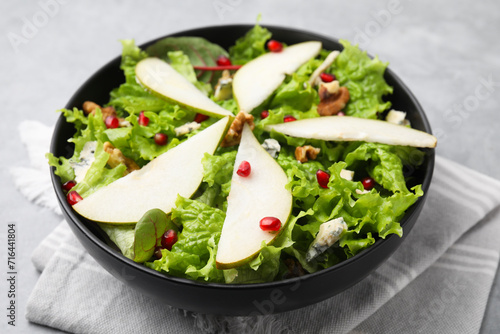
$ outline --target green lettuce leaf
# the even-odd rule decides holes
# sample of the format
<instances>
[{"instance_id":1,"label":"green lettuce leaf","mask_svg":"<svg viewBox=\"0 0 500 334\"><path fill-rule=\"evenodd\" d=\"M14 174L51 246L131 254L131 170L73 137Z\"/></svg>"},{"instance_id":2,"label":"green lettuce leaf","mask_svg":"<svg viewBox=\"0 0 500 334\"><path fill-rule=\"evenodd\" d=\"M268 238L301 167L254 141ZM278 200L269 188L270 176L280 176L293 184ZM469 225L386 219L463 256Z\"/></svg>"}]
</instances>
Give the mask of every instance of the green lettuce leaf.
<instances>
[{"instance_id":1,"label":"green lettuce leaf","mask_svg":"<svg viewBox=\"0 0 500 334\"><path fill-rule=\"evenodd\" d=\"M74 108L71 110L67 109L63 109L59 110L63 115L65 117L66 121L73 124L75 128L76 132L75 136L79 136L81 134L81 130L88 126L88 119L84 112L83 111L78 109L79 108Z\"/></svg>"},{"instance_id":2,"label":"green lettuce leaf","mask_svg":"<svg viewBox=\"0 0 500 334\"><path fill-rule=\"evenodd\" d=\"M348 257L352 257L370 246L375 243L375 240L370 232L366 233L366 237L360 237L359 234L353 231L347 231L339 241L339 247L345 248L345 252Z\"/></svg>"},{"instance_id":3,"label":"green lettuce leaf","mask_svg":"<svg viewBox=\"0 0 500 334\"><path fill-rule=\"evenodd\" d=\"M265 45L267 40L271 39L271 34L268 29L264 28L257 24L245 34L245 35L237 40L234 46L230 47L229 52L232 63L236 65L243 65L253 59L254 59L263 54L266 53L266 49Z\"/></svg>"},{"instance_id":4,"label":"green lettuce leaf","mask_svg":"<svg viewBox=\"0 0 500 334\"><path fill-rule=\"evenodd\" d=\"M70 164L70 160L62 156L58 158L51 153L47 153L45 156L48 160L49 165L55 167L55 175L59 176L63 184L68 181L74 180L75 174L73 169Z\"/></svg>"},{"instance_id":5,"label":"green lettuce leaf","mask_svg":"<svg viewBox=\"0 0 500 334\"><path fill-rule=\"evenodd\" d=\"M101 151L95 153L99 155L99 160L90 173L87 173L89 177L88 181L83 180L82 184L72 190L77 190L82 197L84 196L80 191L84 192L85 195L89 195L101 186L97 184L101 178L97 177L106 164L109 155L102 150L102 143L108 140L106 133L106 127L102 118L102 114L101 109L97 108L94 115L90 114L86 117L81 110L74 108L73 110L63 109L61 111L70 122L74 123L76 130L75 136L67 141L75 143L73 155L70 159L62 157L57 158L50 154L45 155L49 161L49 165L56 167L55 174L61 178L61 182L66 182L75 178L75 173L69 162L78 162L80 154L85 144L90 141L97 141L101 144L97 148ZM115 173L121 173L122 176L124 169L120 168L113 173L105 172L104 177L111 176L109 183L116 180ZM94 178L90 181L91 185L83 182L88 182L92 176Z\"/></svg>"},{"instance_id":6,"label":"green lettuce leaf","mask_svg":"<svg viewBox=\"0 0 500 334\"><path fill-rule=\"evenodd\" d=\"M126 166L122 164L114 168L107 168L106 165L110 155L103 150L103 142L98 141L95 153L95 159L88 170L83 180L78 183L73 189L79 193L84 198L90 195L99 189L109 184L122 177L126 170Z\"/></svg>"},{"instance_id":7,"label":"green lettuce leaf","mask_svg":"<svg viewBox=\"0 0 500 334\"><path fill-rule=\"evenodd\" d=\"M98 223L99 227L107 234L110 239L118 248L124 256L130 259L134 260L134 251L135 229L135 224L112 224Z\"/></svg>"},{"instance_id":8,"label":"green lettuce leaf","mask_svg":"<svg viewBox=\"0 0 500 334\"><path fill-rule=\"evenodd\" d=\"M307 81L308 77L300 77L296 74L294 74L277 89L274 97L271 101L270 106L273 109L281 107L288 106L296 110L304 112L309 111L318 97L316 92ZM320 116L316 113L317 117Z\"/></svg>"},{"instance_id":9,"label":"green lettuce leaf","mask_svg":"<svg viewBox=\"0 0 500 334\"><path fill-rule=\"evenodd\" d=\"M124 83L110 93L111 98L108 104L114 106L117 111L122 110L122 115L129 114L138 114L143 110L158 112L164 110L168 110L174 106L166 101L148 93L145 89L135 82Z\"/></svg>"},{"instance_id":10,"label":"green lettuce leaf","mask_svg":"<svg viewBox=\"0 0 500 334\"><path fill-rule=\"evenodd\" d=\"M225 152L219 155L211 155L206 153L202 161L204 171L203 182L207 184L207 186L203 193L198 200L202 201L209 205L220 209L225 212L227 208L227 197L229 193L231 185L231 180L237 151L235 149Z\"/></svg>"},{"instance_id":11,"label":"green lettuce leaf","mask_svg":"<svg viewBox=\"0 0 500 334\"><path fill-rule=\"evenodd\" d=\"M73 158L77 158L82 150L86 143L90 141L99 141L104 142L108 139L104 132L105 132L107 128L103 120L102 113L100 108L95 108L95 114L89 114L87 117L87 126L81 130L79 134L77 133L73 138L69 139L69 142L73 142L75 145Z\"/></svg>"},{"instance_id":12,"label":"green lettuce leaf","mask_svg":"<svg viewBox=\"0 0 500 334\"><path fill-rule=\"evenodd\" d=\"M256 257L246 264L236 268L228 269L223 271L224 273L225 283L232 284L241 284L260 283L273 281L278 273L280 266L281 247L268 246L263 242L261 250Z\"/></svg>"},{"instance_id":13,"label":"green lettuce leaf","mask_svg":"<svg viewBox=\"0 0 500 334\"><path fill-rule=\"evenodd\" d=\"M197 80L197 76L188 56L181 51L170 51L167 55L171 61L170 65L178 72L182 75L190 82L198 88L203 93L208 96L212 91L212 86L208 83L200 82Z\"/></svg>"},{"instance_id":14,"label":"green lettuce leaf","mask_svg":"<svg viewBox=\"0 0 500 334\"><path fill-rule=\"evenodd\" d=\"M399 221L407 210L422 194L420 185L408 190L403 172L403 160L397 155L407 151L388 145L368 143L355 143L346 148L344 145L324 147L317 160L300 163L294 159L293 149L284 144L277 161L285 170L289 179L287 187L292 191L294 210L308 210L309 214L299 219L293 228L292 239L294 244L285 251L296 258L307 271L312 272L330 266L354 255L373 244L376 236L383 238L391 234L403 235ZM336 217L343 217L349 229L336 246L331 248L319 259L310 263L306 261L305 255L321 224ZM373 176L379 185L366 194L358 193L364 190L361 178L368 175ZM330 175L330 181L327 189L320 188L316 179L317 170L327 171ZM350 181L340 177L341 169L350 169L355 171L355 179ZM344 157L346 162L339 160Z\"/></svg>"},{"instance_id":15,"label":"green lettuce leaf","mask_svg":"<svg viewBox=\"0 0 500 334\"><path fill-rule=\"evenodd\" d=\"M131 40L121 40L122 46L122 58L120 67L123 71L126 79L126 83L136 83L135 71L135 67L138 62L143 59L148 57L148 53L142 50L135 45L135 41L130 39Z\"/></svg>"},{"instance_id":16,"label":"green lettuce leaf","mask_svg":"<svg viewBox=\"0 0 500 334\"><path fill-rule=\"evenodd\" d=\"M132 127L124 128L108 129L104 132L109 140L113 145L121 150L124 155L134 160L141 166L160 155L166 152L192 136L198 133L214 123L217 119L211 118L201 123L201 128L181 137L176 137L175 128L192 121L195 115L177 106L169 106L166 110L162 110L158 112L148 111L144 111L144 115L149 118L149 123L147 127L138 124L138 115L132 114L126 118L132 125ZM162 133L167 135L169 139L167 145L161 146L157 145L154 139L155 133Z\"/></svg>"},{"instance_id":17,"label":"green lettuce leaf","mask_svg":"<svg viewBox=\"0 0 500 334\"><path fill-rule=\"evenodd\" d=\"M381 185L386 189L395 192L408 193L405 177L403 173L403 163L412 164L413 167L423 162L423 152L413 148L406 148L384 144L368 143L358 143L352 145L346 150L345 159L348 166L356 167L358 165L365 165L368 173ZM413 165L409 158L411 156L417 157ZM364 163L359 164L358 161L370 161L368 165ZM402 160L402 156L407 159Z\"/></svg>"},{"instance_id":18,"label":"green lettuce leaf","mask_svg":"<svg viewBox=\"0 0 500 334\"><path fill-rule=\"evenodd\" d=\"M388 63L383 63L376 56L373 60L364 52L357 47L352 45L347 40L341 40L344 49L336 59L329 70L335 74L341 86L346 86L350 94L350 100L345 109L346 114L351 116L376 119L377 113L382 112L390 107L392 103L383 101L382 96L392 93L393 89L385 81L383 76Z\"/></svg>"},{"instance_id":19,"label":"green lettuce leaf","mask_svg":"<svg viewBox=\"0 0 500 334\"><path fill-rule=\"evenodd\" d=\"M164 271L176 276L215 282L223 282L223 274L221 270L216 270L215 263L216 246L219 240L225 216L224 212L198 201L187 199L179 196L176 202L176 207L172 211L172 220L182 226L182 232L178 235L178 240L173 246L171 252L166 249L162 250L163 256L160 260L147 263L148 266L159 271Z\"/></svg>"}]
</instances>

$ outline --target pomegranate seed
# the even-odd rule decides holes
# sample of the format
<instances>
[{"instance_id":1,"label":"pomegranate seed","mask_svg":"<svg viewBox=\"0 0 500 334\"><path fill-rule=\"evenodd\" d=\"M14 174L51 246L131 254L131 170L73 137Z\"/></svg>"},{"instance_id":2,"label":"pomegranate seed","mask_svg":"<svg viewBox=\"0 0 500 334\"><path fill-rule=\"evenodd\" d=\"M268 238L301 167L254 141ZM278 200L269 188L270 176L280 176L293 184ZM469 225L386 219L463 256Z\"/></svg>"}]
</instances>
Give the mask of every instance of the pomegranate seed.
<instances>
[{"instance_id":1,"label":"pomegranate seed","mask_svg":"<svg viewBox=\"0 0 500 334\"><path fill-rule=\"evenodd\" d=\"M166 231L162 237L161 242L162 247L167 249L170 250L171 250L173 245L177 242L178 239L177 232L171 229L170 229Z\"/></svg>"},{"instance_id":2,"label":"pomegranate seed","mask_svg":"<svg viewBox=\"0 0 500 334\"><path fill-rule=\"evenodd\" d=\"M251 171L251 166L249 162L247 161L242 161L239 166L237 172L238 175L242 177L247 177L250 175Z\"/></svg>"},{"instance_id":3,"label":"pomegranate seed","mask_svg":"<svg viewBox=\"0 0 500 334\"><path fill-rule=\"evenodd\" d=\"M149 118L144 115L144 111L141 111L139 115L138 121L139 125L144 126L148 126L149 122Z\"/></svg>"},{"instance_id":4,"label":"pomegranate seed","mask_svg":"<svg viewBox=\"0 0 500 334\"><path fill-rule=\"evenodd\" d=\"M74 191L70 191L67 195L67 199L68 203L72 206L79 202L80 201L84 199L77 193L79 192Z\"/></svg>"},{"instance_id":5,"label":"pomegranate seed","mask_svg":"<svg viewBox=\"0 0 500 334\"><path fill-rule=\"evenodd\" d=\"M228 66L232 65L231 60L227 57L223 55L219 55L216 61L216 62L218 66Z\"/></svg>"},{"instance_id":6,"label":"pomegranate seed","mask_svg":"<svg viewBox=\"0 0 500 334\"><path fill-rule=\"evenodd\" d=\"M274 40L269 40L267 43L267 47L270 52L281 52L283 48L283 44L278 41Z\"/></svg>"},{"instance_id":7,"label":"pomegranate seed","mask_svg":"<svg viewBox=\"0 0 500 334\"><path fill-rule=\"evenodd\" d=\"M337 116L345 116L345 113L341 111L340 110L337 114Z\"/></svg>"},{"instance_id":8,"label":"pomegranate seed","mask_svg":"<svg viewBox=\"0 0 500 334\"><path fill-rule=\"evenodd\" d=\"M67 192L68 191L69 191L76 185L76 181L72 180L68 181L62 185L62 189Z\"/></svg>"},{"instance_id":9,"label":"pomegranate seed","mask_svg":"<svg viewBox=\"0 0 500 334\"><path fill-rule=\"evenodd\" d=\"M117 117L113 116L108 116L105 120L105 124L108 129L112 129L120 127L119 126L119 121Z\"/></svg>"},{"instance_id":10,"label":"pomegranate seed","mask_svg":"<svg viewBox=\"0 0 500 334\"><path fill-rule=\"evenodd\" d=\"M265 110L261 112L261 119L264 119L268 117L269 115L269 111Z\"/></svg>"},{"instance_id":11,"label":"pomegranate seed","mask_svg":"<svg viewBox=\"0 0 500 334\"><path fill-rule=\"evenodd\" d=\"M279 231L281 227L281 222L278 218L272 217L264 217L260 222L260 228L264 231Z\"/></svg>"},{"instance_id":12,"label":"pomegranate seed","mask_svg":"<svg viewBox=\"0 0 500 334\"><path fill-rule=\"evenodd\" d=\"M154 257L159 260L160 259L162 258L162 253L161 251L163 248L159 246L157 246L154 251Z\"/></svg>"},{"instance_id":13,"label":"pomegranate seed","mask_svg":"<svg viewBox=\"0 0 500 334\"><path fill-rule=\"evenodd\" d=\"M328 188L328 181L329 183L330 174L326 173L325 171L319 170L318 170L316 174L316 177L319 185L323 188Z\"/></svg>"},{"instance_id":14,"label":"pomegranate seed","mask_svg":"<svg viewBox=\"0 0 500 334\"><path fill-rule=\"evenodd\" d=\"M209 116L203 114L197 113L194 119L195 122L200 123L201 123L206 120L209 119Z\"/></svg>"},{"instance_id":15,"label":"pomegranate seed","mask_svg":"<svg viewBox=\"0 0 500 334\"><path fill-rule=\"evenodd\" d=\"M168 141L168 136L166 134L160 133L156 133L154 137L154 140L157 145L162 146L166 145Z\"/></svg>"},{"instance_id":16,"label":"pomegranate seed","mask_svg":"<svg viewBox=\"0 0 500 334\"><path fill-rule=\"evenodd\" d=\"M375 180L373 178L369 177L366 177L361 180L363 181L361 181L365 190L371 190L375 185Z\"/></svg>"},{"instance_id":17,"label":"pomegranate seed","mask_svg":"<svg viewBox=\"0 0 500 334\"><path fill-rule=\"evenodd\" d=\"M284 118L284 122L292 122L297 120L296 118L290 115L286 115Z\"/></svg>"},{"instance_id":18,"label":"pomegranate seed","mask_svg":"<svg viewBox=\"0 0 500 334\"><path fill-rule=\"evenodd\" d=\"M335 75L323 72L320 74L320 78L323 82L328 83L333 81L337 79L336 78Z\"/></svg>"}]
</instances>

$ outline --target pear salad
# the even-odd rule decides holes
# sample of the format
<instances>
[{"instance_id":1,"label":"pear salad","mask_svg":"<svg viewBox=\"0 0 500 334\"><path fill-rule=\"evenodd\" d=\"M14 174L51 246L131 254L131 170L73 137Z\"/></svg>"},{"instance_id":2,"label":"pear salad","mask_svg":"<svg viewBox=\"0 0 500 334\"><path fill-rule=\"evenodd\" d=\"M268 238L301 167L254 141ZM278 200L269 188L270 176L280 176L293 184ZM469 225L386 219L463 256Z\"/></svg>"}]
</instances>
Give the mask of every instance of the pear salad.
<instances>
[{"instance_id":1,"label":"pear salad","mask_svg":"<svg viewBox=\"0 0 500 334\"><path fill-rule=\"evenodd\" d=\"M77 133L68 141L74 144L74 155L69 158L46 155L61 180L68 202L79 215L96 222L125 257L165 274L199 281L235 284L269 282L313 273L350 258L391 234L402 236L401 218L423 193L421 187L405 170L415 170L425 159L424 149L436 146L435 136L411 128L405 112L391 109L391 102L382 98L393 90L383 78L387 64L342 40L343 51L327 51L318 40L289 45L273 39L270 31L257 24L227 50L200 37L168 37L142 50L131 40L124 40L121 65L126 81L111 92L109 102L101 106L88 100L79 108L60 110L68 122L73 123Z\"/></svg>"}]
</instances>

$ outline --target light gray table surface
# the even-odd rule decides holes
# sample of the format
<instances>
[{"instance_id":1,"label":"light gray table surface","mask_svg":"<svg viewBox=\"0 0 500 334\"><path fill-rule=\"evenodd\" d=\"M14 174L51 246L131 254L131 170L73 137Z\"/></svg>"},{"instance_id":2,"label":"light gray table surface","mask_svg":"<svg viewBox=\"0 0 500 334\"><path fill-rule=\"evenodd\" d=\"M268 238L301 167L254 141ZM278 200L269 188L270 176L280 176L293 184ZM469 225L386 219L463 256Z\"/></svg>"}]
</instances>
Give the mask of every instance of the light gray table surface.
<instances>
[{"instance_id":1,"label":"light gray table surface","mask_svg":"<svg viewBox=\"0 0 500 334\"><path fill-rule=\"evenodd\" d=\"M134 38L138 44L163 35L191 28L234 23L254 24L258 13L262 14L262 24L287 26L358 42L365 49L390 63L390 67L409 86L421 103L439 140L437 153L500 180L500 130L500 93L500 44L497 39L500 28L500 1L413 1L409 0L345 1L244 1L240 0L180 1L85 1L51 0L29 1L1 0L0 5L0 64L1 140L0 151L4 161L1 165L0 196L2 223L16 222L18 227L18 314L16 327L7 326L3 313L0 328L2 333L48 333L57 331L28 323L24 317L27 300L39 276L30 260L32 250L62 220L54 214L30 203L14 188L8 168L30 165L26 151L20 141L17 126L22 120L37 120L52 126L59 115L54 111L63 107L74 92L93 72L122 51L118 39ZM497 276L482 328L482 333L500 333L500 280ZM0 285L0 309L6 306L6 281L2 278ZM0 246L6 249L6 228L2 227L0 233ZM1 249L1 268L6 261L5 250Z\"/></svg>"}]
</instances>

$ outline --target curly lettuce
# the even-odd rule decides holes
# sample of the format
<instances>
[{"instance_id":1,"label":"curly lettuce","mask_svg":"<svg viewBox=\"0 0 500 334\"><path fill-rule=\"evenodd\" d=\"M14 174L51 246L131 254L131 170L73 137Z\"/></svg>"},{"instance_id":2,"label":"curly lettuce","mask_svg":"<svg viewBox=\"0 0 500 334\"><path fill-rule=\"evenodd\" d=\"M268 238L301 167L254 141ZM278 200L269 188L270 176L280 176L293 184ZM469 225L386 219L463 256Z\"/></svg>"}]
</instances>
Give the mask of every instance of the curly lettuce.
<instances>
[{"instance_id":1,"label":"curly lettuce","mask_svg":"<svg viewBox=\"0 0 500 334\"><path fill-rule=\"evenodd\" d=\"M266 49L265 45L267 40L271 38L271 34L268 29L256 24L253 28L248 31L245 36L242 37L237 40L236 41L235 45L229 48L229 53L232 63L236 65L243 65L253 59L254 59L263 54L266 53Z\"/></svg>"},{"instance_id":2,"label":"curly lettuce","mask_svg":"<svg viewBox=\"0 0 500 334\"><path fill-rule=\"evenodd\" d=\"M402 160L398 155L407 150L387 145L368 143L355 143L348 147L340 146L323 147L317 160L300 163L294 159L292 147L288 146L283 147L277 160L286 172L289 179L287 187L292 192L294 210L309 210L310 214L299 220L293 230L293 245L285 251L297 258L304 268L311 272L327 267L355 255L375 242L375 235L383 239L390 234L402 235L402 229L399 222L405 211L423 194L419 185L409 190L406 186ZM305 253L319 230L319 226L324 222L342 216L349 228L339 242L338 247L333 247L320 259L312 263L306 262ZM320 187L315 175L318 170L328 171L330 179L327 189ZM360 179L365 176L372 176L379 185L366 194ZM342 169L349 169L355 171L355 178L351 181L343 178L339 175Z\"/></svg>"},{"instance_id":3,"label":"curly lettuce","mask_svg":"<svg viewBox=\"0 0 500 334\"><path fill-rule=\"evenodd\" d=\"M383 76L388 64L380 61L376 56L373 60L364 52L357 47L352 45L347 40L341 40L344 49L335 60L329 70L334 73L339 81L340 85L348 88L350 96L350 100L347 105L345 111L347 115L356 117L377 119L377 113L381 113L391 107L391 102L382 100L384 95L392 93L393 88L387 84Z\"/></svg>"},{"instance_id":4,"label":"curly lettuce","mask_svg":"<svg viewBox=\"0 0 500 334\"><path fill-rule=\"evenodd\" d=\"M162 258L153 262L145 263L150 267L158 271L163 271L173 275L198 280L221 282L223 281L223 272L215 268L215 257L217 244L219 240L225 216L224 212L220 210L209 206L201 202L184 198L179 196L176 202L176 207L172 212L172 220L182 225L182 233L179 234L178 241L173 245L172 250L162 249Z\"/></svg>"}]
</instances>

